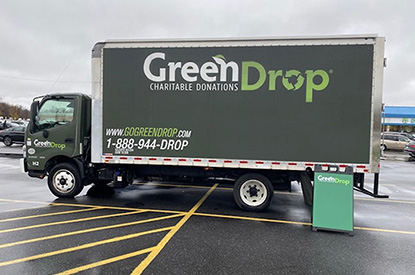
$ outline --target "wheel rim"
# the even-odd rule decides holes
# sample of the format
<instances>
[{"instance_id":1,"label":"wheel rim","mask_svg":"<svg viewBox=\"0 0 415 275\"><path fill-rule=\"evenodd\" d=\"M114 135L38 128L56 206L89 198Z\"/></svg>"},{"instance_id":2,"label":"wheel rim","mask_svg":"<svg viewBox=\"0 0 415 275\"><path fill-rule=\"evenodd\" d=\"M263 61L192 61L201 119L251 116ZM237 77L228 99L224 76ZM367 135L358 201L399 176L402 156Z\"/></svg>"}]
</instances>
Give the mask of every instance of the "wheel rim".
<instances>
[{"instance_id":1,"label":"wheel rim","mask_svg":"<svg viewBox=\"0 0 415 275\"><path fill-rule=\"evenodd\" d=\"M6 146L10 146L12 142L11 143L11 138L10 137L6 137L4 140L4 142Z\"/></svg>"},{"instance_id":2,"label":"wheel rim","mask_svg":"<svg viewBox=\"0 0 415 275\"><path fill-rule=\"evenodd\" d=\"M53 185L56 190L61 193L70 193L75 187L75 178L73 174L69 171L65 169L63 169L56 172L53 178Z\"/></svg>"},{"instance_id":3,"label":"wheel rim","mask_svg":"<svg viewBox=\"0 0 415 275\"><path fill-rule=\"evenodd\" d=\"M240 197L241 199L246 205L255 207L260 205L265 202L268 194L268 192L265 184L258 180L251 179L243 183L240 189Z\"/></svg>"}]
</instances>

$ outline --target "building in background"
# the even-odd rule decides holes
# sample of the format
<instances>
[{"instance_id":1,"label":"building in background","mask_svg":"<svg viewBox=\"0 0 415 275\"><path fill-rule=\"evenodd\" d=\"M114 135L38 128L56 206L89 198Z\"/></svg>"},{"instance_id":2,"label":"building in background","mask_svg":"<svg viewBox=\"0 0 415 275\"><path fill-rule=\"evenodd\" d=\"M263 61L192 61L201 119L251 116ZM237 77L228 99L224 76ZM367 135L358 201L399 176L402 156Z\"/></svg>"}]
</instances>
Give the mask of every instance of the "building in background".
<instances>
[{"instance_id":1,"label":"building in background","mask_svg":"<svg viewBox=\"0 0 415 275\"><path fill-rule=\"evenodd\" d=\"M384 111L382 114L382 125L383 131L393 131L400 132L402 131L410 133L415 133L415 107L403 106L385 106Z\"/></svg>"}]
</instances>

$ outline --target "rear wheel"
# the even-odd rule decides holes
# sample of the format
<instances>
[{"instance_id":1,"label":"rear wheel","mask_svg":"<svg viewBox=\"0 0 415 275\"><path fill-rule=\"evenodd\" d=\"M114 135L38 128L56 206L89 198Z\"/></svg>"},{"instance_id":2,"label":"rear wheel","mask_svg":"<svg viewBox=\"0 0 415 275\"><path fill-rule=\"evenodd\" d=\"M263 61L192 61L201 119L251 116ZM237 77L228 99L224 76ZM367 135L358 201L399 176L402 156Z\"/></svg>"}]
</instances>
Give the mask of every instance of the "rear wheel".
<instances>
[{"instance_id":1,"label":"rear wheel","mask_svg":"<svg viewBox=\"0 0 415 275\"><path fill-rule=\"evenodd\" d=\"M3 141L6 146L11 146L13 143L11 137L7 136L6 136Z\"/></svg>"},{"instance_id":2,"label":"rear wheel","mask_svg":"<svg viewBox=\"0 0 415 275\"><path fill-rule=\"evenodd\" d=\"M261 211L268 207L272 199L273 195L273 186L269 179L261 174L253 174L246 174L239 177L235 184L233 191L234 200L239 207L244 210L253 211Z\"/></svg>"},{"instance_id":3,"label":"rear wheel","mask_svg":"<svg viewBox=\"0 0 415 275\"><path fill-rule=\"evenodd\" d=\"M387 150L387 146L385 144L381 144L381 151L386 151Z\"/></svg>"},{"instance_id":4,"label":"rear wheel","mask_svg":"<svg viewBox=\"0 0 415 275\"><path fill-rule=\"evenodd\" d=\"M56 196L62 198L72 198L79 194L82 190L84 185L83 185L78 168L74 165L69 163L61 163L52 168L48 176L48 186L51 192Z\"/></svg>"}]
</instances>

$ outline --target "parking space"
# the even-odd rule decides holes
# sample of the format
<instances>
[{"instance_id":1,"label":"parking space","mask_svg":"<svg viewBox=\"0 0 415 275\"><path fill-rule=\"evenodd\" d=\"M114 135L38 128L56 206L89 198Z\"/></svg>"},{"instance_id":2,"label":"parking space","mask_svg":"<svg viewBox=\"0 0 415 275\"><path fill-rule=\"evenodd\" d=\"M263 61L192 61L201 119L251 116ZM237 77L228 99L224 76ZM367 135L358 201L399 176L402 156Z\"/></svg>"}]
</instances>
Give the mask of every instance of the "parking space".
<instances>
[{"instance_id":1,"label":"parking space","mask_svg":"<svg viewBox=\"0 0 415 275\"><path fill-rule=\"evenodd\" d=\"M415 203L413 182L409 176L400 176L398 182L389 171L409 172L414 163L383 162L386 172L381 176L381 193L389 193L390 199L375 199L355 192L355 236L351 237L346 234L311 230L311 208L303 203L300 185L292 182L292 192L275 192L273 202L266 211L259 213L241 211L233 201L231 185L226 182L198 183L138 183L124 189L106 190L86 189L74 200L56 199L48 193L45 181L31 179L17 173L17 160L0 158L0 163L9 165L7 171L0 172L2 177L0 203L0 274L73 274L81 272L87 274L317 274L359 274L413 274L415 270L412 257L413 245L415 238Z\"/></svg>"},{"instance_id":2,"label":"parking space","mask_svg":"<svg viewBox=\"0 0 415 275\"><path fill-rule=\"evenodd\" d=\"M57 203L53 203L46 206L34 209L0 213L1 258L0 269L3 274L53 274L63 272L70 274L85 270L102 266L117 262L147 254L154 250L167 233L171 231L185 214L159 211L152 211L113 207L105 207ZM122 268L126 272L131 272L135 265ZM9 204L15 203L10 199ZM33 265L36 261L39 264ZM105 272L110 272L107 268Z\"/></svg>"}]
</instances>

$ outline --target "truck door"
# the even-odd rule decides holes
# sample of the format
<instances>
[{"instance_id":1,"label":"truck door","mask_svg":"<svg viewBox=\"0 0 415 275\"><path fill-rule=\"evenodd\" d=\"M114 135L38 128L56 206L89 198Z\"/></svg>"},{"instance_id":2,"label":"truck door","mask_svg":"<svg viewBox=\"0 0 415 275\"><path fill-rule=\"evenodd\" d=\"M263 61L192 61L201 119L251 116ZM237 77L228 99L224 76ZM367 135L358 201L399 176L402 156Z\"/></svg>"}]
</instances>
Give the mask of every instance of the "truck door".
<instances>
[{"instance_id":1,"label":"truck door","mask_svg":"<svg viewBox=\"0 0 415 275\"><path fill-rule=\"evenodd\" d=\"M76 134L78 131L77 111L76 107L79 99L75 97L65 96L49 97L41 102L39 109L35 118L33 130L27 134L27 142L26 144L28 148L33 148L34 150L29 151L28 168L36 170L43 170L47 161L56 156L64 156L71 157L76 156L79 149L79 139Z\"/></svg>"}]
</instances>

